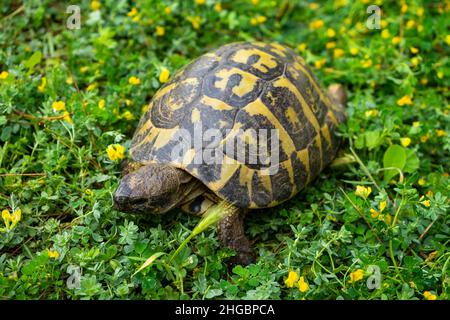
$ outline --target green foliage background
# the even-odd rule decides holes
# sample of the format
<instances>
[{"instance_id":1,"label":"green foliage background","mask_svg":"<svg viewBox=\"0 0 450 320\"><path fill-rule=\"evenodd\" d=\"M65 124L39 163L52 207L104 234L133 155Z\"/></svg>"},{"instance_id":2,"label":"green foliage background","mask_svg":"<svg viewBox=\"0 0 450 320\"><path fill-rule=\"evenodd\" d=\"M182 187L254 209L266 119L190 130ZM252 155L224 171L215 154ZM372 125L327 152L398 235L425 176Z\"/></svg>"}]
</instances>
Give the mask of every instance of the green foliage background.
<instances>
[{"instance_id":1,"label":"green foliage background","mask_svg":"<svg viewBox=\"0 0 450 320\"><path fill-rule=\"evenodd\" d=\"M0 6L0 72L5 72L0 82L0 209L12 212L20 208L23 216L14 228L7 228L0 220L0 299L186 299L423 299L427 290L438 299L448 299L449 289L449 130L449 1L319 1L315 4L305 1L221 1L205 1L142 1L106 0L95 3L81 1L81 30L69 30L66 26L68 4L61 1L24 1L4 0ZM160 86L159 75L164 66L173 73L192 59L227 42L256 40L281 42L296 49L312 67L324 86L334 82L343 83L349 90L348 123L339 129L345 143L341 157L355 160L347 165L324 170L320 177L293 199L281 206L249 215L245 225L259 257L257 264L227 270L224 260L234 253L218 247L215 229L211 227L191 241L173 262L164 254L141 272L131 276L146 259L156 252L172 253L199 221L176 210L162 217L126 215L112 209L112 195L118 183L120 164L107 158L106 149L112 143L128 147L142 110ZM369 29L364 25L370 14L365 10L373 2L382 8L381 29ZM285 285L289 269L303 276L309 287L305 292ZM67 287L74 268L80 268L82 274L79 288ZM73 124L69 123L63 112L51 110L54 101L63 101ZM355 194L356 185L371 187L372 193L365 199ZM374 281L372 271L378 267L381 275L381 285L376 289L366 284ZM350 282L352 272L363 269L364 279ZM133 85L128 82L130 76L139 77L141 84ZM157 35L157 26L164 28L164 35ZM380 213L381 201L386 201L387 207ZM48 251L58 251L57 257L49 257ZM105 108L98 107L101 99L105 99ZM128 14L135 6L136 14Z\"/></svg>"}]
</instances>

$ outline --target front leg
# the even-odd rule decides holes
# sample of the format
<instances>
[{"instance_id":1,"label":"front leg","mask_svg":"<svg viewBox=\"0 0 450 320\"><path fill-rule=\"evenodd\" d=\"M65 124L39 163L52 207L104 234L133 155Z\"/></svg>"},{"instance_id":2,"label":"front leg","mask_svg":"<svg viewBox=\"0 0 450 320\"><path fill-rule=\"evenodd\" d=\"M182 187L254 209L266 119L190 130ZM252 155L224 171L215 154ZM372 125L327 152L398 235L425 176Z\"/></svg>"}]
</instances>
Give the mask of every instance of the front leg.
<instances>
[{"instance_id":1,"label":"front leg","mask_svg":"<svg viewBox=\"0 0 450 320\"><path fill-rule=\"evenodd\" d=\"M230 259L229 266L239 265L247 265L256 262L256 255L252 249L249 241L245 235L243 222L244 214L241 210L237 210L227 216L219 222L218 229L218 234L219 240L222 246L232 249L236 252L236 255Z\"/></svg>"}]
</instances>

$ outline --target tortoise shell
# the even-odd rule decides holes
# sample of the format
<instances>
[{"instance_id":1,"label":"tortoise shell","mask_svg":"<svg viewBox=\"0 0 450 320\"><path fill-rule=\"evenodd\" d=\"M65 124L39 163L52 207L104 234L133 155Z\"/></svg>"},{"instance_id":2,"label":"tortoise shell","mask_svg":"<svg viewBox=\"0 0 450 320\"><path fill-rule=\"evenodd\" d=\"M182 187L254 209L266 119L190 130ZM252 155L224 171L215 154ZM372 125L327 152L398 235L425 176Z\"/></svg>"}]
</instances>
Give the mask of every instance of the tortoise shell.
<instances>
[{"instance_id":1,"label":"tortoise shell","mask_svg":"<svg viewBox=\"0 0 450 320\"><path fill-rule=\"evenodd\" d=\"M261 208L274 206L292 197L310 181L333 159L338 147L338 140L334 135L337 125L345 119L343 107L335 104L323 90L303 59L288 47L274 43L247 42L229 44L201 56L183 68L167 83L158 90L143 115L131 143L130 154L133 160L140 163L157 163L171 165L186 171L199 180L219 197L244 208ZM278 164L276 173L268 174L267 163L247 163L237 156L235 151L224 150L222 163L195 161L198 156L223 147L227 141L236 137L236 131L246 132L250 129L276 130L279 141L277 152ZM248 157L261 140L245 133L240 139L240 147ZM221 133L222 137L199 143L195 135L199 127L205 134L209 128ZM186 149L174 157L182 139ZM272 155L269 149L265 155Z\"/></svg>"}]
</instances>

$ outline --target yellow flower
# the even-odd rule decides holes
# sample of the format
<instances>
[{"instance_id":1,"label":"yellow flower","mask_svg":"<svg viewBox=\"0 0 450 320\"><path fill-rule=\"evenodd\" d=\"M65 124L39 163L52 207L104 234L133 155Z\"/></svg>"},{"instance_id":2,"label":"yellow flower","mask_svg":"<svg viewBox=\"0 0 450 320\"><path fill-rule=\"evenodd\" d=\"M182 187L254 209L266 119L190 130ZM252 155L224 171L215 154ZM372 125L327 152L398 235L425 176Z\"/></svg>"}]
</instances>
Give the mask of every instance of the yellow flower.
<instances>
[{"instance_id":1,"label":"yellow flower","mask_svg":"<svg viewBox=\"0 0 450 320\"><path fill-rule=\"evenodd\" d=\"M413 47L410 48L411 53L416 54L420 51L418 50L420 49Z\"/></svg>"},{"instance_id":2,"label":"yellow flower","mask_svg":"<svg viewBox=\"0 0 450 320\"><path fill-rule=\"evenodd\" d=\"M369 109L371 110L367 110L365 113L365 115L367 118L372 117L376 117L378 114L379 113L377 109Z\"/></svg>"},{"instance_id":3,"label":"yellow flower","mask_svg":"<svg viewBox=\"0 0 450 320\"><path fill-rule=\"evenodd\" d=\"M408 5L404 4L401 6L401 13L406 13L408 9Z\"/></svg>"},{"instance_id":4,"label":"yellow flower","mask_svg":"<svg viewBox=\"0 0 450 320\"><path fill-rule=\"evenodd\" d=\"M47 252L49 258L57 259L59 256L59 254L57 250L52 250L48 249Z\"/></svg>"},{"instance_id":5,"label":"yellow flower","mask_svg":"<svg viewBox=\"0 0 450 320\"><path fill-rule=\"evenodd\" d=\"M2 212L2 218L6 226L9 227L9 223L12 222L12 216L9 211L10 210L4 209Z\"/></svg>"},{"instance_id":6,"label":"yellow flower","mask_svg":"<svg viewBox=\"0 0 450 320\"><path fill-rule=\"evenodd\" d=\"M420 59L416 57L413 57L411 60L411 66L414 67L418 66L420 62Z\"/></svg>"},{"instance_id":7,"label":"yellow flower","mask_svg":"<svg viewBox=\"0 0 450 320\"><path fill-rule=\"evenodd\" d=\"M407 20L406 27L408 29L412 29L415 25L416 24L414 20L409 20L408 22Z\"/></svg>"},{"instance_id":8,"label":"yellow flower","mask_svg":"<svg viewBox=\"0 0 450 320\"><path fill-rule=\"evenodd\" d=\"M111 144L113 145L109 145L106 150L108 156L110 160L115 161L124 158L124 153L125 149L122 145L118 144Z\"/></svg>"},{"instance_id":9,"label":"yellow flower","mask_svg":"<svg viewBox=\"0 0 450 320\"><path fill-rule=\"evenodd\" d=\"M372 191L371 187L367 187L359 185L357 185L356 188L355 194L360 197L364 199L368 199L367 198L370 194Z\"/></svg>"},{"instance_id":10,"label":"yellow flower","mask_svg":"<svg viewBox=\"0 0 450 320\"><path fill-rule=\"evenodd\" d=\"M429 300L436 300L437 298L437 296L433 294L429 291L425 291L423 294L426 299Z\"/></svg>"},{"instance_id":11,"label":"yellow flower","mask_svg":"<svg viewBox=\"0 0 450 320\"><path fill-rule=\"evenodd\" d=\"M420 203L426 207L430 207L431 203L430 200L424 200L420 202Z\"/></svg>"},{"instance_id":12,"label":"yellow flower","mask_svg":"<svg viewBox=\"0 0 450 320\"><path fill-rule=\"evenodd\" d=\"M159 77L160 84L161 83L166 83L168 80L170 76L170 72L167 68L163 67L161 70Z\"/></svg>"},{"instance_id":13,"label":"yellow flower","mask_svg":"<svg viewBox=\"0 0 450 320\"><path fill-rule=\"evenodd\" d=\"M444 136L446 135L446 131L441 129L437 129L436 132L437 136L440 137Z\"/></svg>"},{"instance_id":14,"label":"yellow flower","mask_svg":"<svg viewBox=\"0 0 450 320\"><path fill-rule=\"evenodd\" d=\"M41 84L37 87L39 88L37 88L39 92L43 92L45 89L47 82L47 81L46 77L42 77L41 80Z\"/></svg>"},{"instance_id":15,"label":"yellow flower","mask_svg":"<svg viewBox=\"0 0 450 320\"><path fill-rule=\"evenodd\" d=\"M298 285L300 292L304 293L305 292L309 290L309 286L307 282L305 282L305 280L303 276L301 276L298 282Z\"/></svg>"},{"instance_id":16,"label":"yellow flower","mask_svg":"<svg viewBox=\"0 0 450 320\"><path fill-rule=\"evenodd\" d=\"M257 22L260 24L262 24L267 21L267 18L264 16L258 15L256 18Z\"/></svg>"},{"instance_id":17,"label":"yellow flower","mask_svg":"<svg viewBox=\"0 0 450 320\"><path fill-rule=\"evenodd\" d=\"M337 49L334 49L333 54L334 58L339 58L343 56L344 54L344 50L339 48L335 48Z\"/></svg>"},{"instance_id":18,"label":"yellow flower","mask_svg":"<svg viewBox=\"0 0 450 320\"><path fill-rule=\"evenodd\" d=\"M295 282L296 282L298 278L298 274L294 271L290 271L288 275L288 277L285 281L286 286L290 288L292 288L293 287Z\"/></svg>"},{"instance_id":19,"label":"yellow flower","mask_svg":"<svg viewBox=\"0 0 450 320\"><path fill-rule=\"evenodd\" d=\"M12 216L12 220L11 220L13 224L14 225L18 223L21 219L21 209L17 209L13 214Z\"/></svg>"},{"instance_id":20,"label":"yellow flower","mask_svg":"<svg viewBox=\"0 0 450 320\"><path fill-rule=\"evenodd\" d=\"M445 74L441 71L439 71L437 72L437 76L439 79L443 79L444 75Z\"/></svg>"},{"instance_id":21,"label":"yellow flower","mask_svg":"<svg viewBox=\"0 0 450 320\"><path fill-rule=\"evenodd\" d=\"M406 105L410 105L412 104L412 100L410 96L408 95L406 95L401 98L397 100L397 104L400 106Z\"/></svg>"},{"instance_id":22,"label":"yellow flower","mask_svg":"<svg viewBox=\"0 0 450 320\"><path fill-rule=\"evenodd\" d=\"M164 36L165 32L165 28L162 26L156 26L156 32L155 32L157 36Z\"/></svg>"},{"instance_id":23,"label":"yellow flower","mask_svg":"<svg viewBox=\"0 0 450 320\"><path fill-rule=\"evenodd\" d=\"M364 270L360 269L359 269L351 273L350 274L350 278L349 283L353 283L362 280L364 276Z\"/></svg>"},{"instance_id":24,"label":"yellow flower","mask_svg":"<svg viewBox=\"0 0 450 320\"><path fill-rule=\"evenodd\" d=\"M384 29L381 33L381 37L384 39L386 39L390 37L390 33L388 29Z\"/></svg>"},{"instance_id":25,"label":"yellow flower","mask_svg":"<svg viewBox=\"0 0 450 320\"><path fill-rule=\"evenodd\" d=\"M400 37L396 36L392 38L392 44L396 45L400 43L401 39Z\"/></svg>"},{"instance_id":26,"label":"yellow flower","mask_svg":"<svg viewBox=\"0 0 450 320\"><path fill-rule=\"evenodd\" d=\"M415 121L412 123L413 127L419 127L420 126L420 122L419 121Z\"/></svg>"},{"instance_id":27,"label":"yellow flower","mask_svg":"<svg viewBox=\"0 0 450 320\"><path fill-rule=\"evenodd\" d=\"M450 34L448 35L446 35L445 40L445 42L448 44L446 45L450 45Z\"/></svg>"},{"instance_id":28,"label":"yellow flower","mask_svg":"<svg viewBox=\"0 0 450 320\"><path fill-rule=\"evenodd\" d=\"M72 85L73 83L73 78L69 76L66 80L66 82L68 85Z\"/></svg>"},{"instance_id":29,"label":"yellow flower","mask_svg":"<svg viewBox=\"0 0 450 320\"><path fill-rule=\"evenodd\" d=\"M65 110L65 102L61 101L56 101L52 103L52 107L54 111L58 111Z\"/></svg>"},{"instance_id":30,"label":"yellow flower","mask_svg":"<svg viewBox=\"0 0 450 320\"><path fill-rule=\"evenodd\" d=\"M133 120L134 117L133 114L129 111L128 110L124 112L122 116L123 117L127 120L129 121Z\"/></svg>"},{"instance_id":31,"label":"yellow flower","mask_svg":"<svg viewBox=\"0 0 450 320\"><path fill-rule=\"evenodd\" d=\"M130 106L132 103L133 102L129 99L125 99L125 104L128 106Z\"/></svg>"},{"instance_id":32,"label":"yellow flower","mask_svg":"<svg viewBox=\"0 0 450 320\"><path fill-rule=\"evenodd\" d=\"M93 2L92 0L90 7L91 5L91 9L95 11L95 10L99 10L101 6L101 3L99 1L95 0Z\"/></svg>"},{"instance_id":33,"label":"yellow flower","mask_svg":"<svg viewBox=\"0 0 450 320\"><path fill-rule=\"evenodd\" d=\"M336 44L337 43L333 41L329 41L331 42L326 43L326 48L329 49L335 48Z\"/></svg>"},{"instance_id":34,"label":"yellow flower","mask_svg":"<svg viewBox=\"0 0 450 320\"><path fill-rule=\"evenodd\" d=\"M361 32L362 31L366 30L366 29L365 25L361 22L357 22L355 26L357 30Z\"/></svg>"},{"instance_id":35,"label":"yellow flower","mask_svg":"<svg viewBox=\"0 0 450 320\"><path fill-rule=\"evenodd\" d=\"M2 218L6 227L8 230L12 230L21 219L21 209L17 209L12 215L7 209L4 209L2 212Z\"/></svg>"},{"instance_id":36,"label":"yellow flower","mask_svg":"<svg viewBox=\"0 0 450 320\"><path fill-rule=\"evenodd\" d=\"M336 31L335 33L334 29L330 28L328 28L326 32L326 36L330 38L332 38L336 36Z\"/></svg>"},{"instance_id":37,"label":"yellow flower","mask_svg":"<svg viewBox=\"0 0 450 320\"><path fill-rule=\"evenodd\" d=\"M424 12L424 8L423 7L419 7L416 12L418 16L421 16L419 17L423 16Z\"/></svg>"},{"instance_id":38,"label":"yellow flower","mask_svg":"<svg viewBox=\"0 0 450 320\"><path fill-rule=\"evenodd\" d=\"M136 16L138 14L138 10L134 7L127 13L127 16L132 17Z\"/></svg>"},{"instance_id":39,"label":"yellow flower","mask_svg":"<svg viewBox=\"0 0 450 320\"><path fill-rule=\"evenodd\" d=\"M215 3L214 9L216 12L220 12L222 11L222 7L221 3L217 3L216 5Z\"/></svg>"},{"instance_id":40,"label":"yellow flower","mask_svg":"<svg viewBox=\"0 0 450 320\"><path fill-rule=\"evenodd\" d=\"M304 43L302 43L298 45L297 48L300 52L302 52L306 50L307 45Z\"/></svg>"},{"instance_id":41,"label":"yellow flower","mask_svg":"<svg viewBox=\"0 0 450 320\"><path fill-rule=\"evenodd\" d=\"M168 5L167 7L165 7L164 11L166 15L172 14L171 13L171 9Z\"/></svg>"},{"instance_id":42,"label":"yellow flower","mask_svg":"<svg viewBox=\"0 0 450 320\"><path fill-rule=\"evenodd\" d=\"M129 84L135 85L139 85L141 83L140 79L134 76L130 77L128 80Z\"/></svg>"},{"instance_id":43,"label":"yellow flower","mask_svg":"<svg viewBox=\"0 0 450 320\"><path fill-rule=\"evenodd\" d=\"M88 71L89 69L89 67L87 66L82 66L84 67L80 67L80 69L79 69L81 73L84 73Z\"/></svg>"},{"instance_id":44,"label":"yellow flower","mask_svg":"<svg viewBox=\"0 0 450 320\"><path fill-rule=\"evenodd\" d=\"M309 6L310 9L313 10L317 10L319 8L319 4L315 3L310 3Z\"/></svg>"},{"instance_id":45,"label":"yellow flower","mask_svg":"<svg viewBox=\"0 0 450 320\"><path fill-rule=\"evenodd\" d=\"M98 105L99 109L104 109L105 107L105 101L106 100L102 99L98 102Z\"/></svg>"},{"instance_id":46,"label":"yellow flower","mask_svg":"<svg viewBox=\"0 0 450 320\"><path fill-rule=\"evenodd\" d=\"M424 186L426 184L426 180L424 178L420 178L418 181L418 183L420 186Z\"/></svg>"},{"instance_id":47,"label":"yellow flower","mask_svg":"<svg viewBox=\"0 0 450 320\"><path fill-rule=\"evenodd\" d=\"M408 147L410 145L411 141L412 140L408 137L402 137L404 138L400 138L401 145L404 147Z\"/></svg>"},{"instance_id":48,"label":"yellow flower","mask_svg":"<svg viewBox=\"0 0 450 320\"><path fill-rule=\"evenodd\" d=\"M193 28L195 29L199 29L200 28L201 18L200 16L196 16L194 17L192 19L192 17L189 19L191 23Z\"/></svg>"},{"instance_id":49,"label":"yellow flower","mask_svg":"<svg viewBox=\"0 0 450 320\"><path fill-rule=\"evenodd\" d=\"M372 208L370 209L371 217L373 218L377 218L379 214L377 211Z\"/></svg>"},{"instance_id":50,"label":"yellow flower","mask_svg":"<svg viewBox=\"0 0 450 320\"><path fill-rule=\"evenodd\" d=\"M93 83L89 85L86 89L86 91L92 91L97 87L97 83Z\"/></svg>"},{"instance_id":51,"label":"yellow flower","mask_svg":"<svg viewBox=\"0 0 450 320\"><path fill-rule=\"evenodd\" d=\"M358 54L359 50L358 48L353 47L351 48L350 49L350 53L354 56Z\"/></svg>"},{"instance_id":52,"label":"yellow flower","mask_svg":"<svg viewBox=\"0 0 450 320\"><path fill-rule=\"evenodd\" d=\"M72 124L73 122L72 118L71 117L69 112L65 111L64 110L63 117L64 115L63 120L65 120L67 122Z\"/></svg>"},{"instance_id":53,"label":"yellow flower","mask_svg":"<svg viewBox=\"0 0 450 320\"><path fill-rule=\"evenodd\" d=\"M388 201L384 200L380 202L380 212L383 212L386 207L387 203L387 202Z\"/></svg>"},{"instance_id":54,"label":"yellow flower","mask_svg":"<svg viewBox=\"0 0 450 320\"><path fill-rule=\"evenodd\" d=\"M259 2L259 0L251 0L251 1L253 5L257 5Z\"/></svg>"},{"instance_id":55,"label":"yellow flower","mask_svg":"<svg viewBox=\"0 0 450 320\"><path fill-rule=\"evenodd\" d=\"M317 69L321 69L326 62L326 59L321 59L317 60L314 62L315 66Z\"/></svg>"},{"instance_id":56,"label":"yellow flower","mask_svg":"<svg viewBox=\"0 0 450 320\"><path fill-rule=\"evenodd\" d=\"M429 138L428 134L424 135L420 137L420 141L423 143L427 142Z\"/></svg>"},{"instance_id":57,"label":"yellow flower","mask_svg":"<svg viewBox=\"0 0 450 320\"><path fill-rule=\"evenodd\" d=\"M426 78L422 78L420 81L422 85L427 85L428 83L428 79Z\"/></svg>"},{"instance_id":58,"label":"yellow flower","mask_svg":"<svg viewBox=\"0 0 450 320\"><path fill-rule=\"evenodd\" d=\"M362 65L364 68L368 68L372 66L372 60L370 59L366 60L363 60Z\"/></svg>"},{"instance_id":59,"label":"yellow flower","mask_svg":"<svg viewBox=\"0 0 450 320\"><path fill-rule=\"evenodd\" d=\"M309 28L313 30L321 29L324 25L324 24L323 20L320 19L312 21L309 25Z\"/></svg>"},{"instance_id":60,"label":"yellow flower","mask_svg":"<svg viewBox=\"0 0 450 320\"><path fill-rule=\"evenodd\" d=\"M426 194L427 197L432 197L433 195L433 193L430 189Z\"/></svg>"},{"instance_id":61,"label":"yellow flower","mask_svg":"<svg viewBox=\"0 0 450 320\"><path fill-rule=\"evenodd\" d=\"M7 71L2 71L0 74L0 79L3 80L7 78L9 74Z\"/></svg>"},{"instance_id":62,"label":"yellow flower","mask_svg":"<svg viewBox=\"0 0 450 320\"><path fill-rule=\"evenodd\" d=\"M140 21L140 17L138 16L136 16L132 18L132 21L137 23L138 22Z\"/></svg>"},{"instance_id":63,"label":"yellow flower","mask_svg":"<svg viewBox=\"0 0 450 320\"><path fill-rule=\"evenodd\" d=\"M199 5L204 5L206 1L204 0L195 0L196 4Z\"/></svg>"}]
</instances>

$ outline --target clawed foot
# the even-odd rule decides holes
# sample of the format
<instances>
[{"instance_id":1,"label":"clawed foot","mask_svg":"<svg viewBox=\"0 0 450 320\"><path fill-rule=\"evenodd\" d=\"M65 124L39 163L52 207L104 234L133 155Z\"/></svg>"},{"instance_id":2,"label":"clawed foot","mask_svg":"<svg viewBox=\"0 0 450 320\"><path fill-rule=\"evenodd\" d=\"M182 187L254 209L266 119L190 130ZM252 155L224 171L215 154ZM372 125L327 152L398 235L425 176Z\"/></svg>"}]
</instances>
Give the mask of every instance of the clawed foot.
<instances>
[{"instance_id":1,"label":"clawed foot","mask_svg":"<svg viewBox=\"0 0 450 320\"><path fill-rule=\"evenodd\" d=\"M237 265L246 266L248 265L256 262L256 255L254 251L250 249L249 251L244 251L246 252L240 251L236 251L236 255L230 258L227 262L228 269L231 270Z\"/></svg>"}]
</instances>

